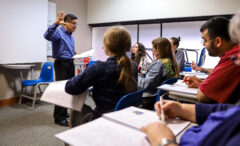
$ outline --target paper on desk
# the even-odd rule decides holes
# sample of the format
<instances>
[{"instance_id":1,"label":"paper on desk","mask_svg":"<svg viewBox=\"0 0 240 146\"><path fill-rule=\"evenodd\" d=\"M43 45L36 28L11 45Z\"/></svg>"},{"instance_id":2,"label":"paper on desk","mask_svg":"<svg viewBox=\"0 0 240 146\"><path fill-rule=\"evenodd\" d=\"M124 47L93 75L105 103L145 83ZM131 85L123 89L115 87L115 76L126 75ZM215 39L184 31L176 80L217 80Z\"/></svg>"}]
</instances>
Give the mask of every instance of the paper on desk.
<instances>
[{"instance_id":1,"label":"paper on desk","mask_svg":"<svg viewBox=\"0 0 240 146\"><path fill-rule=\"evenodd\" d=\"M189 76L195 76L200 79L206 79L208 76L209 75L202 72L199 72L193 71L191 72L181 72L180 75Z\"/></svg>"},{"instance_id":2,"label":"paper on desk","mask_svg":"<svg viewBox=\"0 0 240 146\"><path fill-rule=\"evenodd\" d=\"M145 134L141 130L140 132L140 127L144 126L148 124L159 120L159 119L155 112L133 107L131 107L115 112L104 114L102 118L100 118L88 123L74 128L61 133L54 135L58 138L69 144L76 146L84 145L91 146L97 146L101 145L108 146L150 146ZM175 135L186 128L190 123L190 122L179 120L167 120L167 124L172 131Z\"/></svg>"},{"instance_id":3,"label":"paper on desk","mask_svg":"<svg viewBox=\"0 0 240 146\"><path fill-rule=\"evenodd\" d=\"M125 126L108 120L103 118L100 118L85 124L66 131L55 135L56 137L69 144L75 146L150 146L146 138L146 135L142 132Z\"/></svg>"},{"instance_id":4,"label":"paper on desk","mask_svg":"<svg viewBox=\"0 0 240 146\"><path fill-rule=\"evenodd\" d=\"M145 126L150 123L152 123L158 121L160 122L160 120L156 113L152 111L138 108L134 107L131 107L118 111L110 113L104 114L103 117L106 117L113 120L121 123L132 128L140 130L141 127ZM190 124L190 122L177 119L167 119L166 122L167 126L171 129L176 136L186 127Z\"/></svg>"},{"instance_id":5,"label":"paper on desk","mask_svg":"<svg viewBox=\"0 0 240 146\"><path fill-rule=\"evenodd\" d=\"M162 85L156 88L158 89L166 91L170 91L182 93L188 94L197 95L197 88L192 88L176 85L175 85L166 84Z\"/></svg>"},{"instance_id":6,"label":"paper on desk","mask_svg":"<svg viewBox=\"0 0 240 146\"><path fill-rule=\"evenodd\" d=\"M64 81L58 81L50 83L49 85L45 90L41 98L41 101L47 102L52 104L68 108L73 109L79 111L81 111L82 106L85 100L88 93L88 90L85 91L79 95L71 95L65 92L65 85L67 81L66 80Z\"/></svg>"},{"instance_id":7,"label":"paper on desk","mask_svg":"<svg viewBox=\"0 0 240 146\"><path fill-rule=\"evenodd\" d=\"M175 85L185 87L187 88L188 87L184 81L180 79L175 83L173 84Z\"/></svg>"}]
</instances>

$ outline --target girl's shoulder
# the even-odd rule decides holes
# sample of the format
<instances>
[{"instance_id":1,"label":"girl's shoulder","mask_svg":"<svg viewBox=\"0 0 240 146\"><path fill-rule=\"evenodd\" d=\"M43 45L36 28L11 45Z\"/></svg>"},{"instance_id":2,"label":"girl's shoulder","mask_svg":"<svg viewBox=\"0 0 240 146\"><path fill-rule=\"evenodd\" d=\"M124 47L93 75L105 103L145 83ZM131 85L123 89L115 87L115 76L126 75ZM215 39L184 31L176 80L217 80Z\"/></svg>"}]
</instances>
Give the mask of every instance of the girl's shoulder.
<instances>
[{"instance_id":1,"label":"girl's shoulder","mask_svg":"<svg viewBox=\"0 0 240 146\"><path fill-rule=\"evenodd\" d=\"M163 64L167 64L171 63L171 62L170 58L162 58L158 60L160 60L160 62L162 62Z\"/></svg>"}]
</instances>

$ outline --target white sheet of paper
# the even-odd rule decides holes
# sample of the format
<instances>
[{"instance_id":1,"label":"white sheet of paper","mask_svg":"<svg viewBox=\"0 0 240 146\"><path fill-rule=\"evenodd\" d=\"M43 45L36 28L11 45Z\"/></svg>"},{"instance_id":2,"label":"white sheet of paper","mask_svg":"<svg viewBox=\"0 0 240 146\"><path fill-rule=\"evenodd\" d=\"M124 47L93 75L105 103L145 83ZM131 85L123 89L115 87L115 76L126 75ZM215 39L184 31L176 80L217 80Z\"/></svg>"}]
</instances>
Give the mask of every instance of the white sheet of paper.
<instances>
[{"instance_id":1,"label":"white sheet of paper","mask_svg":"<svg viewBox=\"0 0 240 146\"><path fill-rule=\"evenodd\" d=\"M189 76L195 76L200 79L206 79L208 76L209 75L201 72L192 71L194 72L181 72L180 75Z\"/></svg>"},{"instance_id":2,"label":"white sheet of paper","mask_svg":"<svg viewBox=\"0 0 240 146\"><path fill-rule=\"evenodd\" d=\"M174 84L174 85L186 87L188 87L184 81L183 80L179 80L175 83Z\"/></svg>"},{"instance_id":3,"label":"white sheet of paper","mask_svg":"<svg viewBox=\"0 0 240 146\"><path fill-rule=\"evenodd\" d=\"M182 86L176 85L175 85L166 84L162 85L156 88L158 89L166 91L170 91L182 93L188 94L197 95L197 88L190 88Z\"/></svg>"},{"instance_id":4,"label":"white sheet of paper","mask_svg":"<svg viewBox=\"0 0 240 146\"><path fill-rule=\"evenodd\" d=\"M103 118L100 118L85 124L66 131L55 135L58 138L71 145L76 146L150 146L145 134L142 132L113 122Z\"/></svg>"},{"instance_id":5,"label":"white sheet of paper","mask_svg":"<svg viewBox=\"0 0 240 146\"><path fill-rule=\"evenodd\" d=\"M83 105L85 100L88 93L88 90L85 91L79 95L71 95L65 92L65 85L67 81L67 80L63 81L58 81L50 83L49 85L45 90L41 98L41 101L47 102L52 104L68 108L73 109L79 111L81 111Z\"/></svg>"},{"instance_id":6,"label":"white sheet of paper","mask_svg":"<svg viewBox=\"0 0 240 146\"><path fill-rule=\"evenodd\" d=\"M145 126L150 123L157 122L155 121L161 122L159 118L155 112L148 110L138 108L134 107L131 107L118 111L110 113L104 114L103 117L108 117L106 118L112 119L121 123L122 123L127 126L127 125L133 128L139 129L143 126ZM167 119L166 122L167 126L171 129L176 136L185 128L190 124L190 122L177 119Z\"/></svg>"},{"instance_id":7,"label":"white sheet of paper","mask_svg":"<svg viewBox=\"0 0 240 146\"><path fill-rule=\"evenodd\" d=\"M79 58L92 57L94 52L94 49L93 49L86 51L80 54L77 54L72 57L74 59Z\"/></svg>"}]
</instances>

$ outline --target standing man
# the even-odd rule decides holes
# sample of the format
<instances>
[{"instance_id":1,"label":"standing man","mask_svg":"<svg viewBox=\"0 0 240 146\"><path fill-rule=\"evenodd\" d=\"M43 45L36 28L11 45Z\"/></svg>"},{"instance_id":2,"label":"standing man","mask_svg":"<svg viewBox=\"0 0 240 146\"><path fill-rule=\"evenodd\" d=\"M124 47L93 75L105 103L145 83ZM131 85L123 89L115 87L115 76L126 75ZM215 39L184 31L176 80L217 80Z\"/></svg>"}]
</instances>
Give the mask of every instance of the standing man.
<instances>
[{"instance_id":1,"label":"standing man","mask_svg":"<svg viewBox=\"0 0 240 146\"><path fill-rule=\"evenodd\" d=\"M74 72L75 72L73 60L72 58L76 53L74 49L75 43L74 45L74 40L72 34L75 30L77 25L77 17L72 14L66 14L65 16L64 12L59 12L57 15L56 23L55 23L48 28L44 35L45 39L46 39L52 42L53 59L54 58L55 59L54 63L55 75L56 81L62 80L66 80L74 76ZM69 123L67 119L67 109L62 107L56 106L55 105L54 112L54 119L56 124L68 127ZM57 27L61 25L63 25L61 27Z\"/></svg>"}]
</instances>

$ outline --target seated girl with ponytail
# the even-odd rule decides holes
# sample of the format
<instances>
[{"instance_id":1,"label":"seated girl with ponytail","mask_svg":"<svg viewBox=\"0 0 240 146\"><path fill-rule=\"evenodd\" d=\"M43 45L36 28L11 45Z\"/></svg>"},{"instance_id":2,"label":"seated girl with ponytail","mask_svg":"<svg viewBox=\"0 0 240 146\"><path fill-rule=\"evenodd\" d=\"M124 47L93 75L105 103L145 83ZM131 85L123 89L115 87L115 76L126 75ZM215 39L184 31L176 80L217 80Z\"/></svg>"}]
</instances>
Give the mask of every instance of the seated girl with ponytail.
<instances>
[{"instance_id":1,"label":"seated girl with ponytail","mask_svg":"<svg viewBox=\"0 0 240 146\"><path fill-rule=\"evenodd\" d=\"M131 38L128 32L125 28L117 26L119 27L113 27L107 30L104 35L103 40L104 52L109 57L105 62L97 61L86 69L84 72L72 78L66 83L65 90L68 93L74 95L80 94L93 85L92 97L97 107L92 111L92 117L88 119L88 121L100 117L103 113L112 112L120 98L129 93L137 91L137 77L138 73L136 64L134 65L126 55L126 51L130 51L131 45ZM84 109L90 109L85 104L81 112L74 111L72 115L72 120L77 123L72 123L74 127L85 122L75 118L85 117Z\"/></svg>"}]
</instances>

